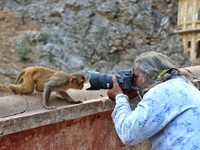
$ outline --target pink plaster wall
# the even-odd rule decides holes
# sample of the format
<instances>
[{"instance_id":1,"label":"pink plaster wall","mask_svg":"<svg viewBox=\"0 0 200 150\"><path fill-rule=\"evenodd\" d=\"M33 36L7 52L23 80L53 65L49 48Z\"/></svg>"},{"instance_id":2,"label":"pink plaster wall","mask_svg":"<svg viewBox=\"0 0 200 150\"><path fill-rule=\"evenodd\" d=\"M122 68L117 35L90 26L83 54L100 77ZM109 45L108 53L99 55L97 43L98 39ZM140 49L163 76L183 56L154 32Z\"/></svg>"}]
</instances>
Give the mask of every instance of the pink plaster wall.
<instances>
[{"instance_id":1,"label":"pink plaster wall","mask_svg":"<svg viewBox=\"0 0 200 150\"><path fill-rule=\"evenodd\" d=\"M114 149L123 150L149 150L149 145L148 141L144 141L144 142L138 145L132 147L126 146L121 142L117 135L112 121L111 116L112 111L104 112L84 117L71 120L63 121L62 122L36 128L7 135L0 137L0 150L116 150Z\"/></svg>"}]
</instances>

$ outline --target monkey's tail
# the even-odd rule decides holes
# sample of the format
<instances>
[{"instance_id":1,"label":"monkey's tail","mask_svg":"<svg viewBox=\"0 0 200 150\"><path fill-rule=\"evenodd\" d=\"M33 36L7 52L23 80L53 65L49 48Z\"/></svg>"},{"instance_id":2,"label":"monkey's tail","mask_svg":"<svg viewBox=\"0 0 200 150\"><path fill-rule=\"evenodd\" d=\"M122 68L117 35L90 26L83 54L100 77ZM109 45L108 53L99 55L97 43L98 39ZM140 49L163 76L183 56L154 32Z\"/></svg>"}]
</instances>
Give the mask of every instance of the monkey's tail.
<instances>
[{"instance_id":1,"label":"monkey's tail","mask_svg":"<svg viewBox=\"0 0 200 150\"><path fill-rule=\"evenodd\" d=\"M23 75L25 74L26 70L27 69L25 69L21 71L14 83L15 85L19 83Z\"/></svg>"}]
</instances>

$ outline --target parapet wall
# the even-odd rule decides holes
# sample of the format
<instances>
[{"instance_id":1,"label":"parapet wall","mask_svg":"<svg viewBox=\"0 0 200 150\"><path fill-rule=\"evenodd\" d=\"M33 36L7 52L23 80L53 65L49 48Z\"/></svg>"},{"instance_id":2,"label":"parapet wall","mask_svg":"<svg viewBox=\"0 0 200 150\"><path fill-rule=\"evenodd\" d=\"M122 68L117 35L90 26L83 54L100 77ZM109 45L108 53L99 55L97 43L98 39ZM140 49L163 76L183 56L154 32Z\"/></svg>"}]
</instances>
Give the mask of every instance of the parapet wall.
<instances>
[{"instance_id":1,"label":"parapet wall","mask_svg":"<svg viewBox=\"0 0 200 150\"><path fill-rule=\"evenodd\" d=\"M122 149L127 149L141 150L139 149L148 150L149 148L148 141L132 147L124 145L120 140L117 135L111 118L111 114L114 107L115 103L107 98L107 90L91 91L84 90L90 85L85 84L85 88L80 91L71 90L69 93L75 100L83 100L83 104L70 104L63 100L53 92L50 99L50 105L54 105L58 109L48 110L44 109L42 105L42 93L36 92L30 95L13 95L0 98L0 150L14 149L17 150L45 150L50 149L69 150L77 150L81 149L86 150L100 149L98 150Z\"/></svg>"},{"instance_id":2,"label":"parapet wall","mask_svg":"<svg viewBox=\"0 0 200 150\"><path fill-rule=\"evenodd\" d=\"M135 146L129 147L131 146L125 146L119 139L116 133L110 116L112 111L103 112L74 119L66 120L48 125L42 126L35 128L33 128L12 134L7 135L0 138L0 149L5 149L12 150L10 149L21 150L79 150L106 150L115 149L138 150L149 150L148 140L142 143Z\"/></svg>"},{"instance_id":3,"label":"parapet wall","mask_svg":"<svg viewBox=\"0 0 200 150\"><path fill-rule=\"evenodd\" d=\"M36 92L30 95L13 95L2 97L0 99L0 150L14 149L15 150L45 150L50 149L69 150L80 150L78 149L89 150L116 149L149 150L149 144L147 140L135 146L127 146L122 143L118 137L114 128L114 125L111 118L111 114L114 107L115 103L107 98L107 90L91 91L84 90L90 85L85 84L85 88L80 91L71 90L69 93L74 99L83 101L83 104L70 104L63 100L53 92L50 99L50 105L54 105L58 109L48 110L44 109L42 105L42 93ZM191 76L200 77L200 66L195 66L193 67L188 67L190 77ZM137 100L133 100L130 105L136 104ZM188 72L187 70L183 69L184 71Z\"/></svg>"}]
</instances>

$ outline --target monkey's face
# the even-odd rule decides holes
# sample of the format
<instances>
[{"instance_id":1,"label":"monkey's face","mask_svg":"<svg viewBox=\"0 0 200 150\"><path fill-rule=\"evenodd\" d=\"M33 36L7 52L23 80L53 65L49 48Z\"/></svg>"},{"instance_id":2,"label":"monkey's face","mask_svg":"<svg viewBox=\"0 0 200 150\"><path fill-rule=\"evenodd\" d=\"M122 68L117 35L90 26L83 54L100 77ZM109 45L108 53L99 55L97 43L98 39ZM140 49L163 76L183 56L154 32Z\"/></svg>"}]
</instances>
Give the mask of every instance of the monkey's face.
<instances>
[{"instance_id":1,"label":"monkey's face","mask_svg":"<svg viewBox=\"0 0 200 150\"><path fill-rule=\"evenodd\" d=\"M84 82L78 84L78 89L81 90L82 90L84 86Z\"/></svg>"},{"instance_id":2,"label":"monkey's face","mask_svg":"<svg viewBox=\"0 0 200 150\"><path fill-rule=\"evenodd\" d=\"M81 73L78 77L77 75L77 82L76 80L77 84L77 88L80 90L82 90L84 86L85 78L86 77L82 74Z\"/></svg>"},{"instance_id":3,"label":"monkey's face","mask_svg":"<svg viewBox=\"0 0 200 150\"><path fill-rule=\"evenodd\" d=\"M85 78L85 76L81 75L76 76L71 78L71 83L73 88L76 89L82 90L84 86Z\"/></svg>"},{"instance_id":4,"label":"monkey's face","mask_svg":"<svg viewBox=\"0 0 200 150\"><path fill-rule=\"evenodd\" d=\"M82 90L84 86L84 82L80 82L82 83L73 83L71 86L71 88L79 90Z\"/></svg>"}]
</instances>

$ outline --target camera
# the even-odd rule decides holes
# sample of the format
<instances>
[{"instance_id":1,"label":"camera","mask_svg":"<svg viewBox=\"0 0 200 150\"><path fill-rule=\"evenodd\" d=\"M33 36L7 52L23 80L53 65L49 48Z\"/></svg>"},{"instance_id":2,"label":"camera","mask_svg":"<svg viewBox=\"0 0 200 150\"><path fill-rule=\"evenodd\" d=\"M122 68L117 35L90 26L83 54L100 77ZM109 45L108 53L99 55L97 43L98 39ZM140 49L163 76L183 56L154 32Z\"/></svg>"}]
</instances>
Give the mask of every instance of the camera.
<instances>
[{"instance_id":1,"label":"camera","mask_svg":"<svg viewBox=\"0 0 200 150\"><path fill-rule=\"evenodd\" d=\"M95 72L89 71L87 72L91 74L91 76L89 80L91 87L86 90L94 90L107 89L111 89L113 87L112 76L111 74L104 74L99 72ZM132 72L133 71L127 70L120 70L116 76L115 74L118 83L122 90L132 91L136 91L139 89L135 86L133 86L133 84L135 76Z\"/></svg>"}]
</instances>

